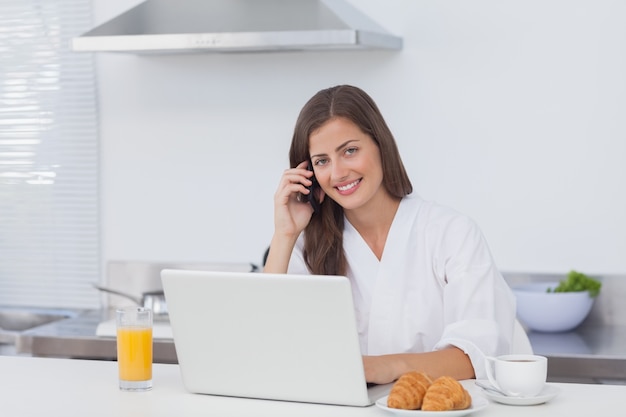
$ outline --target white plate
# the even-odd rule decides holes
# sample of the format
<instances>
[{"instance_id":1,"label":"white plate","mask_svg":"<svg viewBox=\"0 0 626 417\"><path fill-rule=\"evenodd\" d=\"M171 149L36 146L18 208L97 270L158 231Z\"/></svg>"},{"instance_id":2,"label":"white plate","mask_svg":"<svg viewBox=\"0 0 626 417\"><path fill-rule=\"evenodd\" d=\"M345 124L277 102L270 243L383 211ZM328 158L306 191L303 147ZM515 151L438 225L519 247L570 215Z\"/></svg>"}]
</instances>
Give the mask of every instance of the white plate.
<instances>
[{"instance_id":1,"label":"white plate","mask_svg":"<svg viewBox=\"0 0 626 417\"><path fill-rule=\"evenodd\" d=\"M375 405L382 409L396 414L402 416L425 417L429 416L448 417L458 417L468 415L483 409L490 403L487 400L479 396L472 396L472 404L469 408L461 410L441 411L406 410L387 407L387 401L388 395L376 401Z\"/></svg>"},{"instance_id":2,"label":"white plate","mask_svg":"<svg viewBox=\"0 0 626 417\"><path fill-rule=\"evenodd\" d=\"M509 405L516 405L520 406L535 405L541 404L549 401L558 395L560 391L559 388L549 384L546 385L539 395L532 397L508 397L492 391L482 389L484 395L488 398L496 402ZM480 381L489 385L490 385L488 381Z\"/></svg>"}]
</instances>

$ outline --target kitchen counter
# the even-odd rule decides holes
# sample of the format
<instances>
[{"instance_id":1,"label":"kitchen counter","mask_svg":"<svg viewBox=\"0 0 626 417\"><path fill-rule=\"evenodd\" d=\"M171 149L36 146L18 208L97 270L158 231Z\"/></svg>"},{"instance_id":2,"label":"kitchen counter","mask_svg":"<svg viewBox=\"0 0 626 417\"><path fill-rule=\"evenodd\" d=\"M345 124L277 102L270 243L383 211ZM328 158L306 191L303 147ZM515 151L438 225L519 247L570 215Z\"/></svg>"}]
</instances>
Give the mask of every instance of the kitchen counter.
<instances>
[{"instance_id":1,"label":"kitchen counter","mask_svg":"<svg viewBox=\"0 0 626 417\"><path fill-rule=\"evenodd\" d=\"M218 416L292 417L321 416L372 416L389 417L394 415L375 406L363 408L236 398L193 394L186 392L183 386L178 365L168 364L155 364L153 371L154 390L146 392L121 392L117 386L117 363L108 361L77 360L7 356L0 358L0 391L2 395L0 406L3 415L40 416L67 416L88 415L93 417L104 416L145 416L149 417L168 416L188 417L213 415ZM621 408L626 391L626 386L589 384L553 383L560 391L559 395L548 403L531 407L513 406L492 403L475 415L482 417L503 416L514 417L519 416L548 417L566 415L570 417L581 417L591 415L613 416L622 414ZM473 396L482 395L472 380L462 382Z\"/></svg>"},{"instance_id":2,"label":"kitchen counter","mask_svg":"<svg viewBox=\"0 0 626 417\"><path fill-rule=\"evenodd\" d=\"M528 334L534 353L548 357L548 368L549 379L553 381L599 383L626 384L626 325L609 325L591 324L581 326L572 331L563 333L551 333L529 332Z\"/></svg>"},{"instance_id":3,"label":"kitchen counter","mask_svg":"<svg viewBox=\"0 0 626 417\"><path fill-rule=\"evenodd\" d=\"M99 323L114 318L114 310L102 310L86 310L76 317L55 322L26 331L17 338L15 350L17 354L26 354L41 357L50 357L88 359L116 360L116 337L100 337L95 335ZM173 339L154 339L153 346L153 359L155 363L165 363L174 364L178 363Z\"/></svg>"},{"instance_id":4,"label":"kitchen counter","mask_svg":"<svg viewBox=\"0 0 626 417\"><path fill-rule=\"evenodd\" d=\"M547 333L529 332L529 338L535 353L549 357L548 380L552 382L572 382L626 384L626 326L616 325L583 325L573 331L565 333ZM88 310L74 318L63 320L33 329L22 334L17 340L16 349L18 354L47 357L114 360L116 356L115 337L96 337L96 329L99 323L113 317L113 312L106 310ZM175 345L171 339L154 339L154 363L177 364Z\"/></svg>"}]
</instances>

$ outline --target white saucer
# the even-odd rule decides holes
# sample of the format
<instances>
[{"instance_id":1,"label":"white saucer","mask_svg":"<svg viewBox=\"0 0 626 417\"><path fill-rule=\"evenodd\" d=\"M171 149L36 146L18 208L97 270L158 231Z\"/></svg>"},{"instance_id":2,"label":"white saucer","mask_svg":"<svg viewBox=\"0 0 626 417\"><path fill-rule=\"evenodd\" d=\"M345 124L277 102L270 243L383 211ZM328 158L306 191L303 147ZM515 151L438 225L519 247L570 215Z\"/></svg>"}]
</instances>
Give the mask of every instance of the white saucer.
<instances>
[{"instance_id":1,"label":"white saucer","mask_svg":"<svg viewBox=\"0 0 626 417\"><path fill-rule=\"evenodd\" d=\"M539 395L532 397L510 397L502 395L493 391L487 390L481 388L483 395L491 400L502 404L524 406L541 404L549 401L558 395L560 391L559 388L549 384L546 385ZM490 385L488 381L480 381L484 384Z\"/></svg>"},{"instance_id":2,"label":"white saucer","mask_svg":"<svg viewBox=\"0 0 626 417\"><path fill-rule=\"evenodd\" d=\"M388 396L381 398L376 401L375 405L382 409L401 416L424 417L430 416L447 417L459 417L471 414L485 408L489 403L487 400L479 396L472 395L472 404L469 408L461 410L441 411L406 410L387 407L387 400Z\"/></svg>"}]
</instances>

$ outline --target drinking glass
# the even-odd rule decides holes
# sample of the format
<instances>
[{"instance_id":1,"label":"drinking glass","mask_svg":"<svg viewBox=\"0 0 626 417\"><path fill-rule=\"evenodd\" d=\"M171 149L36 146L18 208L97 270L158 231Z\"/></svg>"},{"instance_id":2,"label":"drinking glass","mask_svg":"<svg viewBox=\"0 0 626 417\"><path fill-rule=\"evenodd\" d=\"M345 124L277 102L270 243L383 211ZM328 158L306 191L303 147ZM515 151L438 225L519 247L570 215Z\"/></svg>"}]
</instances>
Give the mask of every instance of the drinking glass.
<instances>
[{"instance_id":1,"label":"drinking glass","mask_svg":"<svg viewBox=\"0 0 626 417\"><path fill-rule=\"evenodd\" d=\"M129 391L144 391L152 389L152 373L153 343L152 330L153 318L151 310L143 307L129 307L116 310L117 340L117 357L119 373L119 389Z\"/></svg>"}]
</instances>

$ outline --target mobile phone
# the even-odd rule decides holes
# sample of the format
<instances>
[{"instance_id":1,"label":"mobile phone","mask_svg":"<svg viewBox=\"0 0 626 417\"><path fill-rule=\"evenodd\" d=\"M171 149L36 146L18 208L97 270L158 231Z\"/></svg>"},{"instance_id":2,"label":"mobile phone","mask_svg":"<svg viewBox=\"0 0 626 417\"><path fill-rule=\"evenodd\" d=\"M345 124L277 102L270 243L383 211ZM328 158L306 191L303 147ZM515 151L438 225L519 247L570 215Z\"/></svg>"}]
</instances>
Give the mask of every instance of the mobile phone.
<instances>
[{"instance_id":1,"label":"mobile phone","mask_svg":"<svg viewBox=\"0 0 626 417\"><path fill-rule=\"evenodd\" d=\"M305 196L306 199L311 205L313 208L315 214L320 210L320 203L317 197L318 191L320 187L318 182L315 177L314 174L310 179L312 182L312 184L306 188L311 192ZM309 158L307 169L312 172L314 171L312 162Z\"/></svg>"}]
</instances>

